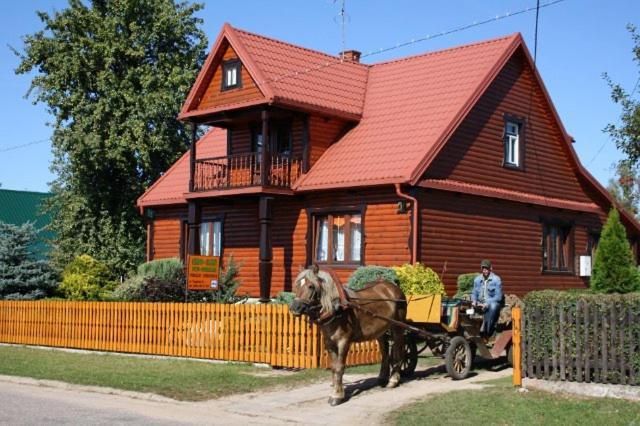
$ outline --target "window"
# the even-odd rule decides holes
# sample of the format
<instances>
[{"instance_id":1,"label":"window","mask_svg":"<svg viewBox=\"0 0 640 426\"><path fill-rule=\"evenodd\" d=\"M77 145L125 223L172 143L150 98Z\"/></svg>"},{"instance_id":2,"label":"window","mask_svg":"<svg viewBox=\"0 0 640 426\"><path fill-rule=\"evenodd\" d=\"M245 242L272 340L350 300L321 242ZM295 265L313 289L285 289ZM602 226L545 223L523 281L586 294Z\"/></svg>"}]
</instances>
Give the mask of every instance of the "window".
<instances>
[{"instance_id":1,"label":"window","mask_svg":"<svg viewBox=\"0 0 640 426\"><path fill-rule=\"evenodd\" d=\"M522 168L523 164L523 144L522 135L523 121L512 117L505 117L504 140L504 158L503 163L505 167L516 168Z\"/></svg>"},{"instance_id":2,"label":"window","mask_svg":"<svg viewBox=\"0 0 640 426\"><path fill-rule=\"evenodd\" d=\"M292 142L291 127L289 123L272 123L270 133L270 146L273 147L275 154L290 156L292 152ZM252 152L260 154L262 152L263 146L262 129L259 127L255 127L252 133Z\"/></svg>"},{"instance_id":3,"label":"window","mask_svg":"<svg viewBox=\"0 0 640 426\"><path fill-rule=\"evenodd\" d=\"M595 253L600 237L600 233L594 232L589 232L588 234L587 245L587 255L588 255L592 257L592 262L595 255Z\"/></svg>"},{"instance_id":4,"label":"window","mask_svg":"<svg viewBox=\"0 0 640 426\"><path fill-rule=\"evenodd\" d=\"M313 262L332 264L360 264L362 261L362 234L363 230L362 225L362 215L359 213L348 213L344 214L334 214L316 215L314 218L314 245Z\"/></svg>"},{"instance_id":5,"label":"window","mask_svg":"<svg viewBox=\"0 0 640 426\"><path fill-rule=\"evenodd\" d=\"M222 249L222 220L206 220L200 224L197 231L198 245L198 252L195 254L209 256L220 256ZM181 239L181 250L183 260L186 260L189 250L189 229L188 222L184 220Z\"/></svg>"},{"instance_id":6,"label":"window","mask_svg":"<svg viewBox=\"0 0 640 426\"><path fill-rule=\"evenodd\" d=\"M222 63L222 85L221 89L222 91L241 87L241 62L237 60L233 60Z\"/></svg>"},{"instance_id":7,"label":"window","mask_svg":"<svg viewBox=\"0 0 640 426\"><path fill-rule=\"evenodd\" d=\"M571 262L573 250L572 243L571 227L569 225L557 223L543 223L542 253L542 271L568 272L572 272L572 266Z\"/></svg>"},{"instance_id":8,"label":"window","mask_svg":"<svg viewBox=\"0 0 640 426\"><path fill-rule=\"evenodd\" d=\"M200 224L199 235L199 245L200 255L211 256L220 256L221 252L221 243L222 225L220 221L213 221L209 222L203 222Z\"/></svg>"}]
</instances>

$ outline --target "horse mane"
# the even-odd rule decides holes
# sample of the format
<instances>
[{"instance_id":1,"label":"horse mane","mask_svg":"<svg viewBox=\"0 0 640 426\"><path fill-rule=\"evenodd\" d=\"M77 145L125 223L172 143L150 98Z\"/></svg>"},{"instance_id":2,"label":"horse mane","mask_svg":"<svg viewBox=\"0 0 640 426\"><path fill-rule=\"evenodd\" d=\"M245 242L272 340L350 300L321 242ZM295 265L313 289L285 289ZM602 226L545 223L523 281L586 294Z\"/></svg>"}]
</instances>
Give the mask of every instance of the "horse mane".
<instances>
[{"instance_id":1,"label":"horse mane","mask_svg":"<svg viewBox=\"0 0 640 426\"><path fill-rule=\"evenodd\" d=\"M335 272L329 269L318 270L317 276L320 280L320 287L321 291L320 296L320 301L322 308L322 312L332 314L334 313L334 305L333 300L341 298L336 285L341 285L341 284Z\"/></svg>"}]
</instances>

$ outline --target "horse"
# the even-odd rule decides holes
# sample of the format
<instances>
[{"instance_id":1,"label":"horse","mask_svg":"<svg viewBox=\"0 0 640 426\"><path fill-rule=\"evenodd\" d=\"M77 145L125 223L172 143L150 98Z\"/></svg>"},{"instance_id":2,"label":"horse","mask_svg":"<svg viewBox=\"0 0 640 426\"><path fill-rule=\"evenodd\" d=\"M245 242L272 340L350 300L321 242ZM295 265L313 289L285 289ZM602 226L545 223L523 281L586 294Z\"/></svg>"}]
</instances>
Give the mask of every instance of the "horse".
<instances>
[{"instance_id":1,"label":"horse","mask_svg":"<svg viewBox=\"0 0 640 426\"><path fill-rule=\"evenodd\" d=\"M326 348L330 354L333 377L333 391L328 403L333 406L343 403L345 399L343 376L347 356L352 343L377 339L382 357L378 381L379 385L391 388L398 386L400 379L400 370L404 355L404 330L397 324L406 320L406 299L400 288L393 283L384 280L380 280L367 284L363 289L356 292L349 290L346 296L336 275L331 270L320 270L315 264L312 269L303 270L296 278L294 284L294 299L289 306L290 312L295 316L307 315L311 321L319 325ZM393 344L390 357L388 331L390 331Z\"/></svg>"}]
</instances>

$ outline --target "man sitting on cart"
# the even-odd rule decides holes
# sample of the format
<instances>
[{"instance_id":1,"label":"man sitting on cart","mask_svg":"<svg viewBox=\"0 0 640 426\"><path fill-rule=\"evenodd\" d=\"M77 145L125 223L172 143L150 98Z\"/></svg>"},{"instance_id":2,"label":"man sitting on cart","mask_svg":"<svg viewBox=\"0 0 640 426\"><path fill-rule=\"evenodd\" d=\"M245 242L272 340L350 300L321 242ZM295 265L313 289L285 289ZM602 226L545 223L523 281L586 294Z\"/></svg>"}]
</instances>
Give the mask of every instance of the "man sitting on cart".
<instances>
[{"instance_id":1,"label":"man sitting on cart","mask_svg":"<svg viewBox=\"0 0 640 426\"><path fill-rule=\"evenodd\" d=\"M492 272L492 265L490 261L485 259L481 263L481 274L475 277L472 295L472 302L474 306L481 306L484 310L484 320L480 331L483 336L488 337L492 335L502 307L503 299L500 277Z\"/></svg>"}]
</instances>

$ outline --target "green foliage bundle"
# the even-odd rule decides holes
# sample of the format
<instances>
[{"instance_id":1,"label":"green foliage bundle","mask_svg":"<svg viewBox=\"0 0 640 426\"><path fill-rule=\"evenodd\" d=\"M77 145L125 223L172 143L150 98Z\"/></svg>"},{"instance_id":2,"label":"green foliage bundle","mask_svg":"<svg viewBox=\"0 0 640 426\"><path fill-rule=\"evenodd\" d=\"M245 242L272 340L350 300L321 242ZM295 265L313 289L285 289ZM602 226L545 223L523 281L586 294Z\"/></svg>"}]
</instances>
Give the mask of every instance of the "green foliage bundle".
<instances>
[{"instance_id":1,"label":"green foliage bundle","mask_svg":"<svg viewBox=\"0 0 640 426\"><path fill-rule=\"evenodd\" d=\"M530 292L524 299L523 319L525 326L523 336L527 349L523 354L523 361L535 365L550 365L551 377L558 378L560 372L553 370L552 359L561 359L563 350L566 362L578 359L581 366L585 366L585 360L589 357L591 368L591 381L608 383L621 383L625 382L619 368L610 368L605 375L598 372L597 367L605 356L609 366L620 366L621 362L634 365L640 362L640 293L616 294L600 294L587 291L566 291L545 290ZM636 384L640 384L640 377L636 375ZM565 341L562 349L560 344L561 338ZM535 371L535 375L540 375L543 371ZM603 345L607 348L606 352L602 351ZM612 320L616 325L611 325Z\"/></svg>"},{"instance_id":2,"label":"green foliage bundle","mask_svg":"<svg viewBox=\"0 0 640 426\"><path fill-rule=\"evenodd\" d=\"M355 290L359 290L368 284L373 283L379 280L385 280L398 285L398 278L393 268L373 265L358 267L354 273L350 277L347 284L350 289Z\"/></svg>"},{"instance_id":3,"label":"green foliage bundle","mask_svg":"<svg viewBox=\"0 0 640 426\"><path fill-rule=\"evenodd\" d=\"M184 271L184 265L180 259L173 258L150 261L140 265L137 270L137 273L126 280L113 292L113 298L118 300L133 301L164 302L177 302L185 300L185 293L186 279Z\"/></svg>"},{"instance_id":4,"label":"green foliage bundle","mask_svg":"<svg viewBox=\"0 0 640 426\"><path fill-rule=\"evenodd\" d=\"M622 224L617 210L612 209L603 230L596 250L591 279L591 289L597 292L610 293L626 293L640 290L640 275L634 261L630 245L627 239L625 230Z\"/></svg>"},{"instance_id":5,"label":"green foliage bundle","mask_svg":"<svg viewBox=\"0 0 640 426\"><path fill-rule=\"evenodd\" d=\"M475 278L479 275L476 271L472 273L467 273L459 275L457 279L457 292L454 298L464 298L471 295Z\"/></svg>"},{"instance_id":6,"label":"green foliage bundle","mask_svg":"<svg viewBox=\"0 0 640 426\"><path fill-rule=\"evenodd\" d=\"M106 265L88 255L80 255L67 265L62 274L62 281L59 287L59 291L63 294L65 298L72 300L102 300L106 298L110 292L115 289L116 284L111 273Z\"/></svg>"},{"instance_id":7,"label":"green foliage bundle","mask_svg":"<svg viewBox=\"0 0 640 426\"><path fill-rule=\"evenodd\" d=\"M288 305L292 302L295 297L294 293L290 292L282 291L277 294L276 298L274 298L273 303L276 304L281 304Z\"/></svg>"},{"instance_id":8,"label":"green foliage bundle","mask_svg":"<svg viewBox=\"0 0 640 426\"><path fill-rule=\"evenodd\" d=\"M202 21L194 15L202 5L166 0L79 1L70 0L67 8L50 13L37 12L44 29L24 37L23 52L15 51L21 61L15 73L33 75L29 92L35 102L43 102L54 119L52 142L54 158L52 169L57 177L50 187L53 195L46 208L53 218L51 227L55 234L52 256L57 265L66 265L79 254L87 254L106 263L111 270L121 276L128 275L144 258L145 230L143 221L135 207L137 198L183 153L190 139L189 131L176 119L182 103L204 61L207 40L200 26Z\"/></svg>"},{"instance_id":9,"label":"green foliage bundle","mask_svg":"<svg viewBox=\"0 0 640 426\"><path fill-rule=\"evenodd\" d=\"M445 294L444 285L441 279L437 273L431 269L417 262L415 265L407 264L393 268L398 278L400 287L406 295Z\"/></svg>"},{"instance_id":10,"label":"green foliage bundle","mask_svg":"<svg viewBox=\"0 0 640 426\"><path fill-rule=\"evenodd\" d=\"M37 260L31 250L37 238L38 233L33 224L28 223L18 226L4 223L0 221L0 299L19 299L30 300L42 298L51 295L57 286L57 273L46 260Z\"/></svg>"}]
</instances>

